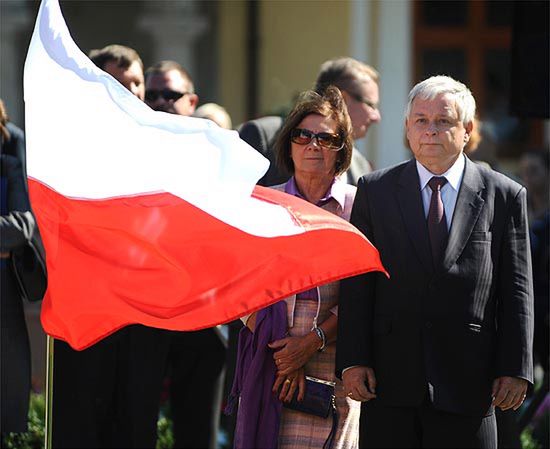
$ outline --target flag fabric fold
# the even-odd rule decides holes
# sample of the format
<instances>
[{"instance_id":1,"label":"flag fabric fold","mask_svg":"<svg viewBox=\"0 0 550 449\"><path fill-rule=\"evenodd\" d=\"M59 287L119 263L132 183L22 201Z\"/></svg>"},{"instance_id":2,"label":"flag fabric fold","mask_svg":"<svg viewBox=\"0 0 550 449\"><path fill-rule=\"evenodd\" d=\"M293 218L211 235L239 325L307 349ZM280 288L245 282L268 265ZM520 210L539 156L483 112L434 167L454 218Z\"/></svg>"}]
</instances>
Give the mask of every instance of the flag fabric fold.
<instances>
[{"instance_id":1,"label":"flag fabric fold","mask_svg":"<svg viewBox=\"0 0 550 449\"><path fill-rule=\"evenodd\" d=\"M68 342L74 349L83 349L124 326L135 323L172 330L195 330L227 322L273 303L289 295L337 279L374 270L384 271L377 250L351 224L306 202L277 191L254 186L269 166L266 159L240 139L235 131L222 130L209 121L154 112L93 64L72 41L56 0L42 1L25 66L25 88L27 151L30 196L47 252L48 288L42 307L42 325L48 334Z\"/></svg>"}]
</instances>

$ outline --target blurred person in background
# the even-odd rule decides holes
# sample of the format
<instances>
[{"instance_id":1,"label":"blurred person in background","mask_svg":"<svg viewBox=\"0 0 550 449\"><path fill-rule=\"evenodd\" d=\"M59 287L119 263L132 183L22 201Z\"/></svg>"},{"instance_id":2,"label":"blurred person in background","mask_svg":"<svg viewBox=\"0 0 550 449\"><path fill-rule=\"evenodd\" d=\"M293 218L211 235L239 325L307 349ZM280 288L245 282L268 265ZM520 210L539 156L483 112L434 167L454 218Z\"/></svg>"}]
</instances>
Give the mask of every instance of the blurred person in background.
<instances>
[{"instance_id":1,"label":"blurred person in background","mask_svg":"<svg viewBox=\"0 0 550 449\"><path fill-rule=\"evenodd\" d=\"M550 270L549 256L550 248L550 207L549 176L550 166L548 150L531 150L521 156L519 166L519 174L527 189L528 195L528 210L531 224L530 229L533 264L533 273L535 297L535 341L534 346L536 359L544 371L546 378L548 378L549 364L549 300L550 286L549 282Z\"/></svg>"},{"instance_id":2,"label":"blurred person in background","mask_svg":"<svg viewBox=\"0 0 550 449\"><path fill-rule=\"evenodd\" d=\"M374 68L348 56L329 60L322 64L316 81L314 90L320 94L328 86L332 85L337 87L341 90L352 124L354 140L360 139L366 136L369 128L381 120L381 115L378 108L379 100L379 74ZM291 175L276 165L273 145L277 133L282 125L282 118L274 116L267 116L244 123L239 128L240 137L270 160L271 164L265 176L257 183L264 186L269 186L287 181ZM350 167L344 174L347 183L356 185L359 177L372 171L372 166L358 150L354 148Z\"/></svg>"},{"instance_id":3,"label":"blurred person in background","mask_svg":"<svg viewBox=\"0 0 550 449\"><path fill-rule=\"evenodd\" d=\"M134 49L121 45L113 44L100 49L95 49L90 51L89 56L92 61L98 67L111 75L127 89L141 100L144 100L145 87L144 82L143 63L139 55Z\"/></svg>"},{"instance_id":4,"label":"blurred person in background","mask_svg":"<svg viewBox=\"0 0 550 449\"><path fill-rule=\"evenodd\" d=\"M198 104L199 98L195 92L193 80L188 72L179 63L169 60L165 60L155 64L147 69L145 73L145 103L154 110L185 116L191 116L194 112Z\"/></svg>"},{"instance_id":5,"label":"blurred person in background","mask_svg":"<svg viewBox=\"0 0 550 449\"><path fill-rule=\"evenodd\" d=\"M547 399L545 404L544 399L549 394L549 362L550 352L549 348L550 336L549 328L550 282L550 203L549 181L550 163L548 149L528 151L521 156L519 164L519 175L527 189L528 209L530 220L530 230L533 271L533 279L535 307L534 353L535 361L543 370L543 378L542 383L532 400L533 404L543 404L540 410L536 410L530 403L529 409L538 415L543 417L538 424L534 422L533 438L537 440L541 447L549 448L548 417L550 410Z\"/></svg>"},{"instance_id":6,"label":"blurred person in background","mask_svg":"<svg viewBox=\"0 0 550 449\"><path fill-rule=\"evenodd\" d=\"M9 121L3 102L0 99L0 161L1 165L0 182L0 263L1 283L0 310L1 332L0 340L1 348L1 443L4 448L4 438L9 433L19 433L27 431L27 422L31 381L31 364L30 347L23 307L23 300L36 301L41 300L46 290L47 281L44 250L37 225L29 201L26 174L25 142L23 131Z\"/></svg>"},{"instance_id":7,"label":"blurred person in background","mask_svg":"<svg viewBox=\"0 0 550 449\"><path fill-rule=\"evenodd\" d=\"M232 129L232 122L230 117L226 109L219 105L215 103L207 103L197 108L193 116L199 118L209 119L217 124L221 127L227 129Z\"/></svg>"}]
</instances>

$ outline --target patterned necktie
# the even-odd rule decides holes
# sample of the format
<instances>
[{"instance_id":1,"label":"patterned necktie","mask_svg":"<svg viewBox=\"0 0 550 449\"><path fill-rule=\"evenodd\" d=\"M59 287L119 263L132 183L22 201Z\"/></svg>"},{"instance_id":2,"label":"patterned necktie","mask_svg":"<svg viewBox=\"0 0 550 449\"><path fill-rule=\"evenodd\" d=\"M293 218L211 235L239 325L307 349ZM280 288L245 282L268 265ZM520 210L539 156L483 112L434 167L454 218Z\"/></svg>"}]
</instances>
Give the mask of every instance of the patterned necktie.
<instances>
[{"instance_id":1,"label":"patterned necktie","mask_svg":"<svg viewBox=\"0 0 550 449\"><path fill-rule=\"evenodd\" d=\"M447 179L444 177L432 177L428 183L428 184L432 191L428 215L428 228L431 246L433 261L435 266L440 263L447 244L448 232L444 207L441 197L441 188L447 183Z\"/></svg>"}]
</instances>

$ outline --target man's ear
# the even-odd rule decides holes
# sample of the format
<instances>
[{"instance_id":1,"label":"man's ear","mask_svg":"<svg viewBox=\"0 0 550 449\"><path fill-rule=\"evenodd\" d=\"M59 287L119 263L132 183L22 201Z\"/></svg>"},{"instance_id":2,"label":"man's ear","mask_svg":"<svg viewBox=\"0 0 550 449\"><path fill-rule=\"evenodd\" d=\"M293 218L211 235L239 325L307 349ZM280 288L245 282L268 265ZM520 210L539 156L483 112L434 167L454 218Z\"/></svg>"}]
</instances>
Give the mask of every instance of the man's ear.
<instances>
[{"instance_id":1,"label":"man's ear","mask_svg":"<svg viewBox=\"0 0 550 449\"><path fill-rule=\"evenodd\" d=\"M474 124L472 120L471 122L467 123L465 127L465 128L467 139L468 141L473 131L473 128Z\"/></svg>"},{"instance_id":2,"label":"man's ear","mask_svg":"<svg viewBox=\"0 0 550 449\"><path fill-rule=\"evenodd\" d=\"M342 89L340 90L343 98L346 105L347 108L350 101L351 101L351 97L347 91Z\"/></svg>"},{"instance_id":3,"label":"man's ear","mask_svg":"<svg viewBox=\"0 0 550 449\"><path fill-rule=\"evenodd\" d=\"M189 94L189 97L188 95L190 105L193 107L193 111L197 106L199 101L199 98L197 94Z\"/></svg>"}]
</instances>

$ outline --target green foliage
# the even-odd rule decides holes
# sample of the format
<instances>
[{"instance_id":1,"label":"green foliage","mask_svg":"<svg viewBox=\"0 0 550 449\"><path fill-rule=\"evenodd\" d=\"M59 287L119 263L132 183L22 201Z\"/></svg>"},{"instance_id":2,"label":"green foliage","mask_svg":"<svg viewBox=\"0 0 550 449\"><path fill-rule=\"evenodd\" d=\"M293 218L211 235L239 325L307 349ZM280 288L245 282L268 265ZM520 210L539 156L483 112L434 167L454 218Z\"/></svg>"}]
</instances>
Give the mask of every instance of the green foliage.
<instances>
[{"instance_id":1,"label":"green foliage","mask_svg":"<svg viewBox=\"0 0 550 449\"><path fill-rule=\"evenodd\" d=\"M520 437L522 449L540 449L541 447L537 440L533 438L532 432L532 428L528 426L521 434Z\"/></svg>"},{"instance_id":2,"label":"green foliage","mask_svg":"<svg viewBox=\"0 0 550 449\"><path fill-rule=\"evenodd\" d=\"M45 400L44 395L33 393L31 393L30 399L28 431L24 433L9 433L4 439L2 447L8 449L40 449L44 448L45 405Z\"/></svg>"},{"instance_id":3,"label":"green foliage","mask_svg":"<svg viewBox=\"0 0 550 449\"><path fill-rule=\"evenodd\" d=\"M157 430L158 436L156 445L156 449L172 449L174 445L174 441L172 423L171 419L165 416L161 416L158 421L157 426Z\"/></svg>"},{"instance_id":4,"label":"green foliage","mask_svg":"<svg viewBox=\"0 0 550 449\"><path fill-rule=\"evenodd\" d=\"M169 400L165 400L161 402L161 406L159 412L159 419L157 423L157 438L156 449L172 449L174 445L173 422L171 418Z\"/></svg>"},{"instance_id":5,"label":"green foliage","mask_svg":"<svg viewBox=\"0 0 550 449\"><path fill-rule=\"evenodd\" d=\"M45 398L43 394L31 393L30 399L28 431L24 433L11 433L7 435L2 443L2 449L43 449L45 437L44 431L45 425ZM156 449L172 449L174 444L172 421L165 410L161 410L161 415L157 424L158 436Z\"/></svg>"}]
</instances>

